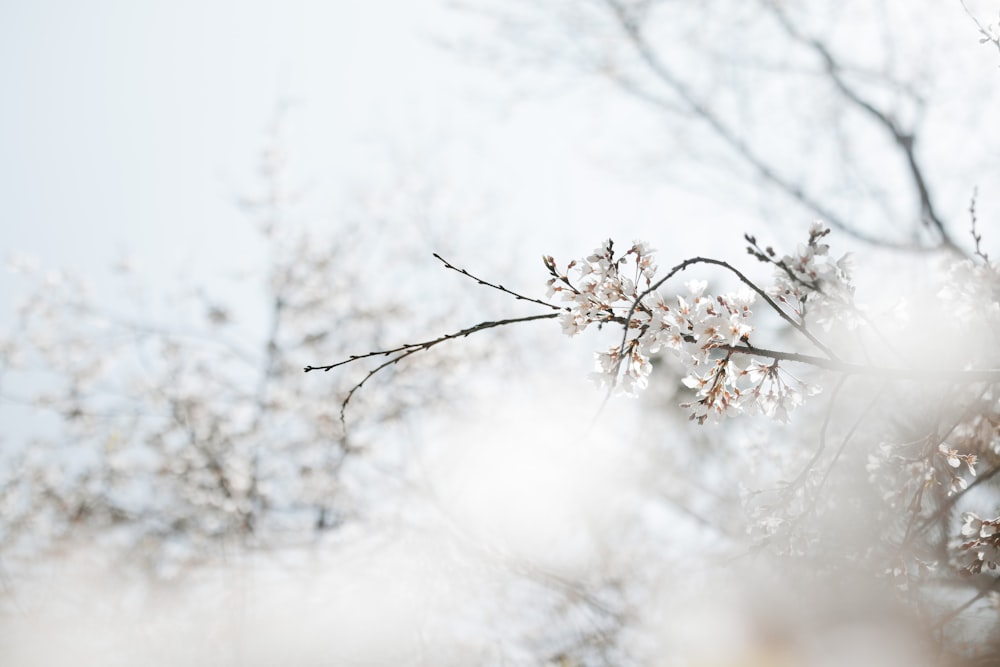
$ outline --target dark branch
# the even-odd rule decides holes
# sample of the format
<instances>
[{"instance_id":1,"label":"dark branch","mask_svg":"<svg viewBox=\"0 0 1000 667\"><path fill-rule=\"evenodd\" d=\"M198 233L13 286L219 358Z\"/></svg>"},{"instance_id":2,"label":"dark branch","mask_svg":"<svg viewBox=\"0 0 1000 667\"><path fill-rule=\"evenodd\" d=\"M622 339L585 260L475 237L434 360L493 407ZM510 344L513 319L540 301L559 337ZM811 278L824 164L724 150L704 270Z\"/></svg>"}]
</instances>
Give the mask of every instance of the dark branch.
<instances>
[{"instance_id":1,"label":"dark branch","mask_svg":"<svg viewBox=\"0 0 1000 667\"><path fill-rule=\"evenodd\" d=\"M450 334L446 334L434 339L417 343L407 344L391 349L371 352L360 355L352 355L345 360L324 366L305 366L304 371L322 370L327 371L362 359L380 356L391 357L371 370L357 383L350 389L341 404L340 415L341 422L346 424L345 415L346 409L354 395L360 389L374 376L381 371L400 362L411 355L418 352L428 350L437 345L446 341L462 338L481 331L517 323L545 319L551 319L557 317L558 313L543 314L500 320L486 321Z\"/></svg>"},{"instance_id":2,"label":"dark branch","mask_svg":"<svg viewBox=\"0 0 1000 667\"><path fill-rule=\"evenodd\" d=\"M549 319L557 317L558 313L545 314L491 321L486 321L450 334L446 334L434 339L417 343L405 344L398 347L385 350L375 351L358 355L351 355L346 359L329 365L313 366L305 366L304 372L319 370L327 371L362 359L380 356L387 356L398 353L408 354L418 351L429 349L445 341L465 337L484 330L516 323L544 319ZM390 362L399 361L398 357Z\"/></svg>"},{"instance_id":3,"label":"dark branch","mask_svg":"<svg viewBox=\"0 0 1000 667\"><path fill-rule=\"evenodd\" d=\"M978 188L974 188L970 203L968 210L971 220L971 233L975 247L974 255L980 257L987 266L990 262L988 253L984 252L981 247L982 235L978 232L977 225L977 218L976 205L978 193Z\"/></svg>"}]
</instances>

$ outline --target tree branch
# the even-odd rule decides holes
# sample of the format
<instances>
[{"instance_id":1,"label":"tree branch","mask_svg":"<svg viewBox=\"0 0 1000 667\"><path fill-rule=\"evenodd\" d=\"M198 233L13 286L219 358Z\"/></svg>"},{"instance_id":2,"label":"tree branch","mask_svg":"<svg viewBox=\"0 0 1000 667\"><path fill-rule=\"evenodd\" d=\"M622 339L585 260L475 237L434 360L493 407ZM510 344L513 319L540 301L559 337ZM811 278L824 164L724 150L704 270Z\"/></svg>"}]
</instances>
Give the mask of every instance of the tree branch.
<instances>
[{"instance_id":1,"label":"tree branch","mask_svg":"<svg viewBox=\"0 0 1000 667\"><path fill-rule=\"evenodd\" d=\"M454 266L440 255L436 252L432 255L444 264L445 267L461 274L475 281L477 284L489 287L514 297L517 300L527 301L541 305L558 311L563 309L559 306L537 299L525 296L511 290L499 284L492 283L476 276L464 269Z\"/></svg>"},{"instance_id":2,"label":"tree branch","mask_svg":"<svg viewBox=\"0 0 1000 667\"><path fill-rule=\"evenodd\" d=\"M342 424L346 424L345 417L346 409L354 394L359 390L374 376L381 371L398 363L409 356L418 352L428 350L437 345L446 341L462 338L478 332L502 326L518 323L544 319L551 319L557 317L558 312L483 322L450 334L446 334L434 339L417 343L405 344L394 348L357 355L353 355L342 361L323 366L306 366L303 372L309 372L315 370L329 371L333 369L362 359L381 356L393 356L369 371L363 378L350 389L341 404L340 417Z\"/></svg>"},{"instance_id":3,"label":"tree branch","mask_svg":"<svg viewBox=\"0 0 1000 667\"><path fill-rule=\"evenodd\" d=\"M635 51L652 74L669 87L697 118L701 119L709 128L718 137L763 179L777 187L826 222L860 240L871 245L901 250L916 251L929 249L909 244L896 243L866 233L850 225L833 211L822 204L799 184L783 176L744 140L741 134L728 125L694 94L692 90L663 62L644 36L640 24L618 0L605 0ZM655 102L657 98L647 95L636 95L630 86L623 86L624 90L648 102Z\"/></svg>"},{"instance_id":4,"label":"tree branch","mask_svg":"<svg viewBox=\"0 0 1000 667\"><path fill-rule=\"evenodd\" d=\"M956 244L949 234L943 221L936 211L932 199L924 174L915 154L916 137L913 132L904 131L891 115L879 109L846 82L841 73L842 68L825 44L817 39L804 35L791 21L777 2L769 1L764 4L769 8L787 34L793 39L811 48L821 58L826 73L839 92L850 102L869 116L874 122L888 133L905 158L910 177L919 199L922 219L925 225L934 229L939 236L941 245L946 249L964 257L966 253Z\"/></svg>"},{"instance_id":5,"label":"tree branch","mask_svg":"<svg viewBox=\"0 0 1000 667\"><path fill-rule=\"evenodd\" d=\"M629 311L625 323L625 332L620 350L624 354L630 322L639 304L646 296L660 288L665 282L689 266L696 264L709 264L723 267L737 276L740 280L757 294L783 319L804 336L832 360L838 359L836 353L815 337L802 323L795 320L787 313L764 291L740 271L727 262L699 256L685 260L672 268L667 274L649 287L637 297Z\"/></svg>"},{"instance_id":6,"label":"tree branch","mask_svg":"<svg viewBox=\"0 0 1000 667\"><path fill-rule=\"evenodd\" d=\"M380 356L387 356L398 353L410 354L417 351L426 350L448 340L465 337L474 333L484 330L516 323L557 317L559 313L550 313L500 320L486 321L450 334L446 334L434 339L417 343L405 344L394 348L357 355L351 355L346 359L332 364L316 366L311 365L304 367L304 372L319 370L327 371L362 359ZM391 364L400 359L390 360Z\"/></svg>"}]
</instances>

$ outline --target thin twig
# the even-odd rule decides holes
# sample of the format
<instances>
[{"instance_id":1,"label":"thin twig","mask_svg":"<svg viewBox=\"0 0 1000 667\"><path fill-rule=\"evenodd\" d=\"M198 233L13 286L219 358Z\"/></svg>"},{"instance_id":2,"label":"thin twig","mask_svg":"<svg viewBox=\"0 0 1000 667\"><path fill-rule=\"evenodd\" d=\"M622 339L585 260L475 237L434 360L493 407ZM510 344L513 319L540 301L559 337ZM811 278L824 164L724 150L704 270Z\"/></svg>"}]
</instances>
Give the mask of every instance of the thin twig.
<instances>
[{"instance_id":1,"label":"thin twig","mask_svg":"<svg viewBox=\"0 0 1000 667\"><path fill-rule=\"evenodd\" d=\"M994 44L1000 52L1000 34L994 34L993 26L984 26L980 20L971 11L966 4L964 0L959 0L966 13L976 25L982 37L980 40L980 44L990 43Z\"/></svg>"},{"instance_id":2,"label":"thin twig","mask_svg":"<svg viewBox=\"0 0 1000 667\"><path fill-rule=\"evenodd\" d=\"M461 274L477 282L478 284L492 288L512 296L518 300L527 301L547 307L554 310L563 310L559 306L537 299L525 296L511 290L499 284L495 284L474 275L465 269L457 267L450 263L437 253L432 253L434 257L443 263L445 267Z\"/></svg>"},{"instance_id":3,"label":"thin twig","mask_svg":"<svg viewBox=\"0 0 1000 667\"><path fill-rule=\"evenodd\" d=\"M814 508L819 497L819 493L829 478L834 468L845 450L847 445L863 422L880 401L888 381L884 381L878 389L874 397L854 422L849 430L845 435L840 445L824 475L815 489L812 506Z\"/></svg>"},{"instance_id":4,"label":"thin twig","mask_svg":"<svg viewBox=\"0 0 1000 667\"><path fill-rule=\"evenodd\" d=\"M445 341L465 337L474 333L484 330L517 323L543 319L551 319L557 317L558 313L536 315L483 322L452 333L443 335L434 339L417 343L405 344L394 348L357 355L351 355L346 359L332 364L316 366L309 365L304 368L305 373L316 370L328 371L347 364L367 358L379 356L387 356L397 353L415 352L429 349Z\"/></svg>"},{"instance_id":5,"label":"thin twig","mask_svg":"<svg viewBox=\"0 0 1000 667\"><path fill-rule=\"evenodd\" d=\"M348 358L339 362L323 366L306 366L303 371L308 372L315 370L327 371L362 359L380 356L393 356L369 371L362 380L355 384L348 392L341 404L340 415L341 422L346 425L345 415L347 406L355 393L359 390L375 375L386 368L397 364L404 359L417 352L428 350L437 345L446 341L462 338L478 332L502 326L524 322L545 319L551 319L557 317L558 313L543 314L498 320L486 321L458 331L440 336L434 339L417 343L407 344L387 350L375 351L360 355L352 355Z\"/></svg>"},{"instance_id":6,"label":"thin twig","mask_svg":"<svg viewBox=\"0 0 1000 667\"><path fill-rule=\"evenodd\" d=\"M827 434L836 401L848 377L847 375L842 375L838 380L829 400L820 431L819 439L820 439L819 445L808 463L791 484L789 488L791 490L796 489L806 478L820 458L825 450Z\"/></svg>"}]
</instances>

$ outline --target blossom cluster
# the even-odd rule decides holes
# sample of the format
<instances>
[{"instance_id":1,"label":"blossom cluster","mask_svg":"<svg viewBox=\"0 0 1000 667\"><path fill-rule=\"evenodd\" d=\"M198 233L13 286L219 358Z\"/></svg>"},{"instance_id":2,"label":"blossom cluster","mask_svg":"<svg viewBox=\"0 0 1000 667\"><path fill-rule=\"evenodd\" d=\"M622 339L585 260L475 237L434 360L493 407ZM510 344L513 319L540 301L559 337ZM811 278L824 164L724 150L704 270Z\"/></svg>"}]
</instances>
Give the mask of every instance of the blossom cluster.
<instances>
[{"instance_id":1,"label":"blossom cluster","mask_svg":"<svg viewBox=\"0 0 1000 667\"><path fill-rule=\"evenodd\" d=\"M950 447L945 443L941 443L935 453L947 463L947 472L950 478L948 485L948 495L954 495L968 488L968 483L964 476L958 474L957 469L961 468L964 464L971 476L976 477L976 464L979 458L974 454L961 454L955 449Z\"/></svg>"},{"instance_id":2,"label":"blossom cluster","mask_svg":"<svg viewBox=\"0 0 1000 667\"><path fill-rule=\"evenodd\" d=\"M794 254L786 255L779 259L770 247L757 256L775 265L775 283L771 293L780 302L789 306L803 321L808 311L811 320L828 331L836 321L841 321L851 329L860 323L854 303L854 287L851 280L852 265L851 254L846 254L835 260L829 253L829 245L823 242L830 230L817 221L810 227L808 241L799 245Z\"/></svg>"},{"instance_id":3,"label":"blossom cluster","mask_svg":"<svg viewBox=\"0 0 1000 667\"><path fill-rule=\"evenodd\" d=\"M593 325L617 324L625 330L620 342L597 354L597 368L594 378L603 386L609 386L626 395L634 395L647 386L652 367L650 357L664 349L672 350L683 363L686 373L682 384L695 391L695 400L682 406L692 409L691 418L700 423L734 413L760 413L784 421L791 410L815 390L787 373L775 360L765 364L753 359L745 365L736 364L738 356L752 354L750 337L754 329L751 319L756 293L744 284L737 292L711 295L704 281L687 281L685 292L667 300L660 292L654 252L646 242L636 241L622 254L617 256L613 240L608 240L583 259L571 261L562 271L550 255L542 258L549 272L548 297L558 296L565 306L559 316L563 332L573 337ZM810 233L810 254L797 258L795 266L815 283L824 283L829 273L822 245L815 242L820 236ZM807 282L795 283L803 303L806 297Z\"/></svg>"},{"instance_id":4,"label":"blossom cluster","mask_svg":"<svg viewBox=\"0 0 1000 667\"><path fill-rule=\"evenodd\" d=\"M1000 517L987 520L972 512L965 512L963 516L962 537L971 538L960 545L960 550L970 552L973 556L973 560L962 569L969 574L979 574L984 566L991 570L995 570L1000 564Z\"/></svg>"}]
</instances>

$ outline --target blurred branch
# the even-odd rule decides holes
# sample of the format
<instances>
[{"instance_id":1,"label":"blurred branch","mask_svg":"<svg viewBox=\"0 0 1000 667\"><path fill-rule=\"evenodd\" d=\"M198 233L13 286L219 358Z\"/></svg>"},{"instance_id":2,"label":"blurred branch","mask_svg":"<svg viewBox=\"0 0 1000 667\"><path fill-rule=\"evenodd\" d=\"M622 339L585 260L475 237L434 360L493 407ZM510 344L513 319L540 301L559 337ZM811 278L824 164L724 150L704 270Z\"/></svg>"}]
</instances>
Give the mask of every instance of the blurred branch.
<instances>
[{"instance_id":1,"label":"blurred branch","mask_svg":"<svg viewBox=\"0 0 1000 667\"><path fill-rule=\"evenodd\" d=\"M642 16L620 0L604 0L637 56L654 77L669 88L683 107L679 107L674 101L654 94L624 76L614 75L608 77L628 94L667 113L676 114L682 108L699 120L762 179L774 186L824 221L870 245L908 251L926 251L941 248L960 255L964 253L947 231L946 225L936 210L924 170L915 153L916 138L912 132L904 131L890 114L878 108L849 85L842 75L844 68L822 42L803 35L775 2L765 2L789 36L813 49L823 60L826 74L844 99L853 106L861 110L889 135L902 154L918 199L923 223L937 234L940 243L930 247L909 243L897 242L865 232L850 224L797 181L781 173L778 167L748 141L744 134L713 110L708 102L699 97L682 77L666 64L644 33Z\"/></svg>"},{"instance_id":2,"label":"blurred branch","mask_svg":"<svg viewBox=\"0 0 1000 667\"><path fill-rule=\"evenodd\" d=\"M403 353L400 357L388 360L388 364L399 362L404 356L423 350L427 350L445 341L466 337L477 332L506 325L543 319L551 319L557 317L557 313L537 315L483 322L450 334L446 334L434 339L422 342L402 345L391 349L375 351L358 355L350 355L347 359L327 365L305 366L304 372L318 370L329 371L335 368L367 358Z\"/></svg>"},{"instance_id":3,"label":"blurred branch","mask_svg":"<svg viewBox=\"0 0 1000 667\"><path fill-rule=\"evenodd\" d=\"M1000 53L1000 23L996 26L992 25L984 25L971 11L964 0L959 0L965 12L976 25L981 35L980 44L993 43Z\"/></svg>"},{"instance_id":4,"label":"blurred branch","mask_svg":"<svg viewBox=\"0 0 1000 667\"><path fill-rule=\"evenodd\" d=\"M928 249L910 244L900 244L866 233L851 225L805 190L802 185L786 177L773 165L750 145L735 128L729 125L692 91L688 85L666 65L644 35L641 22L618 0L604 0L618 22L636 53L652 74L671 89L694 116L706 124L711 131L742 159L757 175L781 190L826 222L858 239L875 246L912 251ZM634 86L622 85L623 89L633 95L667 110L674 110L672 106L649 94L636 95Z\"/></svg>"},{"instance_id":5,"label":"blurred branch","mask_svg":"<svg viewBox=\"0 0 1000 667\"><path fill-rule=\"evenodd\" d=\"M838 380L833 390L824 413L823 421L819 433L819 444L815 452L807 464L789 486L789 490L795 490L807 479L822 455L826 448L828 430L834 412L834 408L841 391L848 377L847 375L842 375Z\"/></svg>"},{"instance_id":6,"label":"blurred branch","mask_svg":"<svg viewBox=\"0 0 1000 667\"><path fill-rule=\"evenodd\" d=\"M794 25L778 2L768 0L765 4L771 11L787 34L795 40L811 48L822 60L826 74L843 97L870 117L875 123L888 133L905 158L911 180L918 196L923 223L936 231L944 248L963 257L965 253L955 243L935 209L923 170L915 154L916 135L911 131L904 131L892 115L878 108L847 83L841 73L842 67L824 43L815 38L807 37Z\"/></svg>"}]
</instances>

